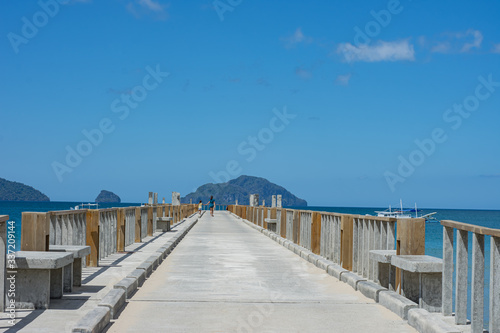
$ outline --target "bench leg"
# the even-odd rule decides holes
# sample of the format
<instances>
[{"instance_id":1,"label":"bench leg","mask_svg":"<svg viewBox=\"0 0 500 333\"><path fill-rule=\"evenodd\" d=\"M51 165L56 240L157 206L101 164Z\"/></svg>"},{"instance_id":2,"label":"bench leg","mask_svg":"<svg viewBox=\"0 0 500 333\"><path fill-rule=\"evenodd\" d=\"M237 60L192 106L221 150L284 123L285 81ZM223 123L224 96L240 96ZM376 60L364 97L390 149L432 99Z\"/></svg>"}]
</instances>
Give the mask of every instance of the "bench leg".
<instances>
[{"instance_id":1,"label":"bench leg","mask_svg":"<svg viewBox=\"0 0 500 333\"><path fill-rule=\"evenodd\" d=\"M54 269L50 270L50 298L62 298L63 294L63 268L57 268L59 269Z\"/></svg>"},{"instance_id":2,"label":"bench leg","mask_svg":"<svg viewBox=\"0 0 500 333\"><path fill-rule=\"evenodd\" d=\"M405 297L418 304L419 304L420 292L420 274L406 271L403 270L402 273L403 278L401 284L402 285L401 290L401 295Z\"/></svg>"},{"instance_id":3,"label":"bench leg","mask_svg":"<svg viewBox=\"0 0 500 333\"><path fill-rule=\"evenodd\" d=\"M16 292L15 296L16 304L15 303L17 309L48 309L50 301L50 270L38 269L18 269L16 277Z\"/></svg>"},{"instance_id":4,"label":"bench leg","mask_svg":"<svg viewBox=\"0 0 500 333\"><path fill-rule=\"evenodd\" d=\"M73 286L81 287L82 275L82 258L74 258L73 267L73 278L72 280Z\"/></svg>"},{"instance_id":5,"label":"bench leg","mask_svg":"<svg viewBox=\"0 0 500 333\"><path fill-rule=\"evenodd\" d=\"M71 263L69 264L63 268L63 286L64 284L63 291L66 292L72 292L73 282L73 263Z\"/></svg>"},{"instance_id":6,"label":"bench leg","mask_svg":"<svg viewBox=\"0 0 500 333\"><path fill-rule=\"evenodd\" d=\"M424 309L430 312L441 312L442 302L442 273L420 273L421 278L420 285L421 290L420 292L419 307Z\"/></svg>"}]
</instances>

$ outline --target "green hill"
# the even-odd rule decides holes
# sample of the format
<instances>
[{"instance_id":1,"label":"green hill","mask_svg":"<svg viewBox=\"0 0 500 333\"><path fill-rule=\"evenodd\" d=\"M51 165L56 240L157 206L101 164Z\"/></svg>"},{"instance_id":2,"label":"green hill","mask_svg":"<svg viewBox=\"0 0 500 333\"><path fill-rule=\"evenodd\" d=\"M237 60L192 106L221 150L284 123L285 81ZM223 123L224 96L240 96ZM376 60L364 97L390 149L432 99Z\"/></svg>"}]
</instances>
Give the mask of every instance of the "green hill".
<instances>
[{"instance_id":1,"label":"green hill","mask_svg":"<svg viewBox=\"0 0 500 333\"><path fill-rule=\"evenodd\" d=\"M120 203L121 201L120 197L112 192L104 190L102 190L95 200L96 203Z\"/></svg>"},{"instance_id":2,"label":"green hill","mask_svg":"<svg viewBox=\"0 0 500 333\"><path fill-rule=\"evenodd\" d=\"M274 184L263 178L244 175L224 183L220 183L216 184L210 183L201 186L193 193L187 195L181 199L181 203L189 203L191 198L194 204L202 200L205 204L213 194L216 204L234 204L237 199L239 204L245 205L249 205L249 198L250 194L259 194L259 201L266 200L266 206L271 206L271 196L281 194L282 196L282 206L286 207L295 206L307 206L307 202L297 197L281 186Z\"/></svg>"},{"instance_id":3,"label":"green hill","mask_svg":"<svg viewBox=\"0 0 500 333\"><path fill-rule=\"evenodd\" d=\"M18 182L9 181L0 177L0 201L50 201L49 197L37 190L30 186L28 186Z\"/></svg>"}]
</instances>

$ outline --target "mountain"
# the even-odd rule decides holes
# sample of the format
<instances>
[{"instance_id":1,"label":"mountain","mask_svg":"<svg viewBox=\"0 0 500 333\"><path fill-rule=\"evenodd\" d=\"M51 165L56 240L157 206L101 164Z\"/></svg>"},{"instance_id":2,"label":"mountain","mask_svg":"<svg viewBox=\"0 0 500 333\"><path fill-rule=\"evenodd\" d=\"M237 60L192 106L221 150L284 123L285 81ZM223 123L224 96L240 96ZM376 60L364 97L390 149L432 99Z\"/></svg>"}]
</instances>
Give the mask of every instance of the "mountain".
<instances>
[{"instance_id":1,"label":"mountain","mask_svg":"<svg viewBox=\"0 0 500 333\"><path fill-rule=\"evenodd\" d=\"M104 190L102 190L95 200L96 203L120 203L121 201L120 197L112 192Z\"/></svg>"},{"instance_id":2,"label":"mountain","mask_svg":"<svg viewBox=\"0 0 500 333\"><path fill-rule=\"evenodd\" d=\"M46 195L30 186L17 182L9 181L0 177L0 201L51 201Z\"/></svg>"},{"instance_id":3,"label":"mountain","mask_svg":"<svg viewBox=\"0 0 500 333\"><path fill-rule=\"evenodd\" d=\"M297 197L281 186L274 184L263 178L244 175L224 183L220 183L216 184L210 183L201 186L193 193L187 195L181 199L181 203L189 203L191 198L193 203L198 203L201 199L203 203L207 203L211 195L213 194L216 204L234 204L236 199L240 205L249 205L249 194L259 194L259 199L260 205L264 199L267 207L271 205L271 195L282 194L282 207L299 206L307 206L307 202Z\"/></svg>"}]
</instances>

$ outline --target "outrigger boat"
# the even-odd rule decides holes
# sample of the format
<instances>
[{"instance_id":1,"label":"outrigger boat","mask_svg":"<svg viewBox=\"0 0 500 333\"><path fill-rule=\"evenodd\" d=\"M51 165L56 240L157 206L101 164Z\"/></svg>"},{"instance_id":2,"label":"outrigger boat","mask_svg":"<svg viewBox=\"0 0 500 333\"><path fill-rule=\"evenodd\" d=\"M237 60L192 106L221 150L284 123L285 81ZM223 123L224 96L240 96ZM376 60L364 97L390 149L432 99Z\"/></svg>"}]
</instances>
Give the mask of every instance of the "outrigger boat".
<instances>
[{"instance_id":1,"label":"outrigger boat","mask_svg":"<svg viewBox=\"0 0 500 333\"><path fill-rule=\"evenodd\" d=\"M434 212L418 216L418 213L422 211L417 209L417 205L415 203L415 208L413 209L403 209L402 200L400 200L400 209L394 209L396 210L391 209L391 205L388 210L382 211L375 211L379 217L383 217L406 218L423 218L427 221L434 220L436 219L432 216L438 212Z\"/></svg>"},{"instance_id":2,"label":"outrigger boat","mask_svg":"<svg viewBox=\"0 0 500 333\"><path fill-rule=\"evenodd\" d=\"M71 207L71 210L91 209L98 209L98 204L96 203L89 203L85 204L83 203L74 207Z\"/></svg>"}]
</instances>

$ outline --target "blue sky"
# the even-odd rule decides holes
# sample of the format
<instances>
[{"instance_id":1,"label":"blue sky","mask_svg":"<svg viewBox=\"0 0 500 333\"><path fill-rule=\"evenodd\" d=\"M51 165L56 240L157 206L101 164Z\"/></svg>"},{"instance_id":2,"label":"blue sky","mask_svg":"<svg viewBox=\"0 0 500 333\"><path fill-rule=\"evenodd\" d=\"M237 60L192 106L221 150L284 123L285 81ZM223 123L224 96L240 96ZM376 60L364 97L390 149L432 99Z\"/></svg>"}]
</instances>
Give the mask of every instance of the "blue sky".
<instances>
[{"instance_id":1,"label":"blue sky","mask_svg":"<svg viewBox=\"0 0 500 333\"><path fill-rule=\"evenodd\" d=\"M185 195L204 183L222 181L244 174L264 177L286 188L312 205L339 206L385 206L398 203L400 198L410 206L416 201L420 207L500 209L500 26L498 1L266 1L62 0L21 1L7 0L0 5L0 64L2 97L0 101L0 177L29 184L47 194L54 201L92 201L102 188L116 192L126 202L146 202L148 190L170 199L171 190Z\"/></svg>"}]
</instances>

